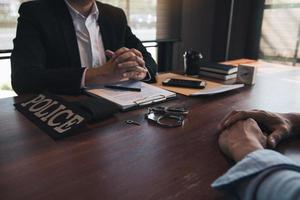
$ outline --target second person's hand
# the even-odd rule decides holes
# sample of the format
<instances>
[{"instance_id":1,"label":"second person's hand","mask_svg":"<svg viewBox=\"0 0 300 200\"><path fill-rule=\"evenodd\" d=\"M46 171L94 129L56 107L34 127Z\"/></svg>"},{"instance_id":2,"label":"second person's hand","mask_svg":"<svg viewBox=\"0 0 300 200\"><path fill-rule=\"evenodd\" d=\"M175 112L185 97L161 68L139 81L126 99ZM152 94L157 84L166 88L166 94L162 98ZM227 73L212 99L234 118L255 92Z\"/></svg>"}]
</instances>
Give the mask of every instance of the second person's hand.
<instances>
[{"instance_id":1,"label":"second person's hand","mask_svg":"<svg viewBox=\"0 0 300 200\"><path fill-rule=\"evenodd\" d=\"M227 156L231 158L237 162L243 159L248 154L260 149L264 149L266 146L267 138L262 132L257 123L252 119L248 119L246 120L242 120L237 122L228 128L223 130L219 137L219 146L222 152Z\"/></svg>"},{"instance_id":2,"label":"second person's hand","mask_svg":"<svg viewBox=\"0 0 300 200\"><path fill-rule=\"evenodd\" d=\"M234 111L227 115L220 124L219 127L220 130L226 129L241 120L245 120L249 118L251 118L255 120L259 125L263 132L268 135L268 146L272 148L275 148L280 141L285 138L291 135L292 133L293 124L289 116L289 114L282 114L269 112L261 110L253 110L249 111Z\"/></svg>"}]
</instances>

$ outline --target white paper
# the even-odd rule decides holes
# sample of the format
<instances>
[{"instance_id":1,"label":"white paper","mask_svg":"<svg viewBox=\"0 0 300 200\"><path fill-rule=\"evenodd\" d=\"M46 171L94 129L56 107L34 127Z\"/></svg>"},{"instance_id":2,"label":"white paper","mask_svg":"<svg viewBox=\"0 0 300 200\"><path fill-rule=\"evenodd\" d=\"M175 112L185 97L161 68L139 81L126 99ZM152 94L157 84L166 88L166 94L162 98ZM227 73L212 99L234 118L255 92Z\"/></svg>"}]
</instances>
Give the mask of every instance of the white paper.
<instances>
[{"instance_id":1,"label":"white paper","mask_svg":"<svg viewBox=\"0 0 300 200\"><path fill-rule=\"evenodd\" d=\"M197 96L210 95L217 94L225 92L232 90L233 90L244 87L244 84L235 84L233 85L221 85L218 87L210 89L205 89L207 90L197 92L190 95L191 96Z\"/></svg>"},{"instance_id":2,"label":"white paper","mask_svg":"<svg viewBox=\"0 0 300 200\"><path fill-rule=\"evenodd\" d=\"M102 87L96 89L92 89L88 90L88 92L94 95L102 97L119 105L121 108L126 109L135 106L139 104L143 104L143 101L147 102L152 103L165 100L168 98L175 97L176 95L175 93L156 87L142 82L142 85L141 92L132 91L128 91L113 89ZM141 102L142 103L137 103L137 102Z\"/></svg>"}]
</instances>

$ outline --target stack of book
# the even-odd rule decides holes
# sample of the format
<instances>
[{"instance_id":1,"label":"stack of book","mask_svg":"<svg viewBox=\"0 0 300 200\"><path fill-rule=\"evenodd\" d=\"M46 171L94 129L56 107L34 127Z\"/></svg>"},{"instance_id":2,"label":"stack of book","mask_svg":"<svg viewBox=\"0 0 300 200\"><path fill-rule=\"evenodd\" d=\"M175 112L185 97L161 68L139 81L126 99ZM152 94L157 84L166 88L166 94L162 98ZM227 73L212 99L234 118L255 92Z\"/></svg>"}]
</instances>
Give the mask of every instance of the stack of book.
<instances>
[{"instance_id":1,"label":"stack of book","mask_svg":"<svg viewBox=\"0 0 300 200\"><path fill-rule=\"evenodd\" d=\"M201 64L199 70L199 75L201 75L205 76L219 79L226 80L237 78L237 74L238 68L235 66L222 64L210 62L201 62Z\"/></svg>"}]
</instances>

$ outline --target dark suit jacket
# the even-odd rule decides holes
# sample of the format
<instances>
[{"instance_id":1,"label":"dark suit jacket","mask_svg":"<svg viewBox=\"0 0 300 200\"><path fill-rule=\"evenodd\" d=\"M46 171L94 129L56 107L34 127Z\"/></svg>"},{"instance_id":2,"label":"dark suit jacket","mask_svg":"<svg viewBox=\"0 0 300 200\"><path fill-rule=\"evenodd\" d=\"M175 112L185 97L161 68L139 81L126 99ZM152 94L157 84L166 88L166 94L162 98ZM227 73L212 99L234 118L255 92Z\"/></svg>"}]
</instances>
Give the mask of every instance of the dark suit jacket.
<instances>
[{"instance_id":1,"label":"dark suit jacket","mask_svg":"<svg viewBox=\"0 0 300 200\"><path fill-rule=\"evenodd\" d=\"M76 35L71 16L67 7L63 0L41 0L23 3L19 10L20 16L18 20L17 33L14 43L14 49L11 57L12 77L12 84L13 88L18 94L31 93L36 93L44 91L49 91L59 93L78 93L80 89L83 70L81 66L80 58ZM127 20L124 12L120 9L107 4L96 2L100 12L98 20L105 49L109 49L114 51L122 47L135 48L142 52L147 67L152 77L155 76L157 65L140 41L132 32L127 24Z\"/></svg>"}]
</instances>

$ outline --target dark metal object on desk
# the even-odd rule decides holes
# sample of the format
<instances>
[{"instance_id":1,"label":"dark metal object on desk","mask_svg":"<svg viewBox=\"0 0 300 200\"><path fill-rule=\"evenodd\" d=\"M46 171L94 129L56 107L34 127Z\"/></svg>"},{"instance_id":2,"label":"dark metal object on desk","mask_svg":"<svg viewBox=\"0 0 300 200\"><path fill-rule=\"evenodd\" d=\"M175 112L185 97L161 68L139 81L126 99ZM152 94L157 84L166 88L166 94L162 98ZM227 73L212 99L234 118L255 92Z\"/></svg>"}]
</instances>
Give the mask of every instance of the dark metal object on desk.
<instances>
[{"instance_id":1,"label":"dark metal object on desk","mask_svg":"<svg viewBox=\"0 0 300 200\"><path fill-rule=\"evenodd\" d=\"M137 122L132 120L126 120L125 123L131 125L141 126L139 125L141 124Z\"/></svg>"},{"instance_id":2,"label":"dark metal object on desk","mask_svg":"<svg viewBox=\"0 0 300 200\"><path fill-rule=\"evenodd\" d=\"M184 58L184 73L188 75L198 75L199 71L200 63L200 61L203 57L201 53L193 50L189 50L185 52L183 56Z\"/></svg>"},{"instance_id":3,"label":"dark metal object on desk","mask_svg":"<svg viewBox=\"0 0 300 200\"><path fill-rule=\"evenodd\" d=\"M159 114L169 114L178 116L179 115L186 115L188 114L188 110L184 108L180 107L168 107L159 106L150 108L154 113Z\"/></svg>"},{"instance_id":4,"label":"dark metal object on desk","mask_svg":"<svg viewBox=\"0 0 300 200\"><path fill-rule=\"evenodd\" d=\"M162 127L169 128L179 127L183 125L184 121L184 115L185 117L188 113L188 110L184 108L176 107L165 107L160 106L156 107L148 108L148 112L145 116L145 118L153 122L154 122Z\"/></svg>"}]
</instances>

